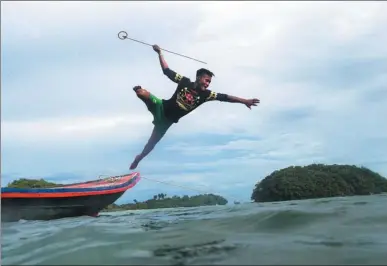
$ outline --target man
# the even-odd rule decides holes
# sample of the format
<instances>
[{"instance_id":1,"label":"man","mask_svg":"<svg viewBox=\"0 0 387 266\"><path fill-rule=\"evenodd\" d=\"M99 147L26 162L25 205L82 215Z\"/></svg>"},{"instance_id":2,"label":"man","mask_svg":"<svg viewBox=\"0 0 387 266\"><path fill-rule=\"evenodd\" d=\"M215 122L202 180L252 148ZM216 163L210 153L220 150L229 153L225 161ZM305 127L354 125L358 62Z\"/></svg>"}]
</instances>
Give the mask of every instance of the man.
<instances>
[{"instance_id":1,"label":"man","mask_svg":"<svg viewBox=\"0 0 387 266\"><path fill-rule=\"evenodd\" d=\"M154 128L149 140L140 154L136 156L130 167L131 170L136 168L140 161L149 154L164 135L172 124L178 122L178 120L189 113L205 102L216 100L225 102L238 103L242 103L251 109L251 106L256 106L260 101L257 99L245 99L221 93L214 92L207 89L209 86L214 75L211 71L202 68L197 70L195 83L188 78L180 75L169 68L158 45L153 45L153 50L158 53L161 67L163 72L169 79L178 84L174 93L169 100L160 99L145 89L140 86L135 86L133 89L137 95L146 105L149 111L153 114L154 120L153 119Z\"/></svg>"}]
</instances>

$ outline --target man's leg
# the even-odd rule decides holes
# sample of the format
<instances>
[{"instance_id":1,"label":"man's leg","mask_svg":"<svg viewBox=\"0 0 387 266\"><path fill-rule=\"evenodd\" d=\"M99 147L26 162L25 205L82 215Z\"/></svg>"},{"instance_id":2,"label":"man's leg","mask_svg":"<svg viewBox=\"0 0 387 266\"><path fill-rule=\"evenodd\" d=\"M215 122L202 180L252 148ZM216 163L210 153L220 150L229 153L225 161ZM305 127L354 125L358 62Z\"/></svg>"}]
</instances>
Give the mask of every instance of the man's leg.
<instances>
[{"instance_id":1,"label":"man's leg","mask_svg":"<svg viewBox=\"0 0 387 266\"><path fill-rule=\"evenodd\" d=\"M130 170L132 170L136 168L139 162L151 152L155 146L162 138L164 136L167 129L167 127L165 130L161 130L156 126L154 126L152 133L147 143L140 154L136 156L130 167Z\"/></svg>"},{"instance_id":2,"label":"man's leg","mask_svg":"<svg viewBox=\"0 0 387 266\"><path fill-rule=\"evenodd\" d=\"M141 88L139 85L133 88L136 93L138 98L139 98L147 105L148 109L153 115L154 119L153 121L154 127L151 135L148 141L143 150L140 154L136 156L130 167L130 171L131 170L135 169L140 161L150 153L158 142L162 139L166 132L173 123L167 120L164 115L163 105L161 100L150 93L146 90Z\"/></svg>"}]
</instances>

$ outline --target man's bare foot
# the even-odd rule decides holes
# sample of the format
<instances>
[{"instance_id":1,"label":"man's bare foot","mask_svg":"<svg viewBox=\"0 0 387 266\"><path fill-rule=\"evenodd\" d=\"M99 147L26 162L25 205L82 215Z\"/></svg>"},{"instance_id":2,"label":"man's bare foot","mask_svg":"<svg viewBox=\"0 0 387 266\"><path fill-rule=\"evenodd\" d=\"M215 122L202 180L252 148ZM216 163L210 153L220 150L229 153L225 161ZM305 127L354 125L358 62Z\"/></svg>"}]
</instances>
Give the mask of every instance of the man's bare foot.
<instances>
[{"instance_id":1,"label":"man's bare foot","mask_svg":"<svg viewBox=\"0 0 387 266\"><path fill-rule=\"evenodd\" d=\"M140 155L137 155L132 163L130 167L130 171L131 170L135 169L138 165L138 164L140 161L141 160Z\"/></svg>"},{"instance_id":2,"label":"man's bare foot","mask_svg":"<svg viewBox=\"0 0 387 266\"><path fill-rule=\"evenodd\" d=\"M138 85L134 87L133 88L133 89L136 93L137 91L138 90L143 88L139 85Z\"/></svg>"}]
</instances>

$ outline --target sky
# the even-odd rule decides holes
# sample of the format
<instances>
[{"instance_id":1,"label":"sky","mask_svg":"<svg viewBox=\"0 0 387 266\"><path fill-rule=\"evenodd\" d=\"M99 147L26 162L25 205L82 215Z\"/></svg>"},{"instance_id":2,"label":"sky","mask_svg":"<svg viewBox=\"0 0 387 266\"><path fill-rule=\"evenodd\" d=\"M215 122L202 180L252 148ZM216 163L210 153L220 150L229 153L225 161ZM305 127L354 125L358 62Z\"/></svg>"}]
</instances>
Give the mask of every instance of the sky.
<instances>
[{"instance_id":1,"label":"sky","mask_svg":"<svg viewBox=\"0 0 387 266\"><path fill-rule=\"evenodd\" d=\"M169 99L177 86L162 74L157 55L149 46L117 38L118 31L125 30L132 37L207 62L207 65L168 53L164 53L170 68L194 80L197 68L206 67L215 73L210 89L244 98L259 98L261 103L250 110L241 104L217 102L206 103L173 126L151 154L140 163L137 169L144 178L121 198L117 203L145 200L160 192L169 195L193 195L205 192L218 194L229 200L249 201L255 184L274 171L293 165L307 165L313 163L362 165L387 177L387 55L387 2L350 2L265 2L261 1L221 2L91 2L31 2L2 2L1 7L1 186L19 178L40 178L59 183L66 183L91 180L99 176L130 173L129 166L135 155L141 151L152 131L152 116L131 89L139 84L161 98Z\"/></svg>"}]
</instances>

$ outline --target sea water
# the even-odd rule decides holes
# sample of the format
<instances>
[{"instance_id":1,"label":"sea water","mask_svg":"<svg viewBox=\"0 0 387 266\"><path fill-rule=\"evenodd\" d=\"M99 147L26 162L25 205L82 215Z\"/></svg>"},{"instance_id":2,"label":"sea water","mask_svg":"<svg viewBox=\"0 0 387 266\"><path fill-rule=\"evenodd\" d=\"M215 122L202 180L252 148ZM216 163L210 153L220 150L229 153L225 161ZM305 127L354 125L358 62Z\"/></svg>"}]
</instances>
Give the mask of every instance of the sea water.
<instances>
[{"instance_id":1,"label":"sea water","mask_svg":"<svg viewBox=\"0 0 387 266\"><path fill-rule=\"evenodd\" d=\"M86 217L72 218L49 221L22 221L11 223L2 223L2 265L121 265L147 264L170 265L205 265L306 264L310 265L325 264L387 264L387 195L347 197L259 204L249 203L237 205L128 211L111 213L101 213L100 218Z\"/></svg>"}]
</instances>

